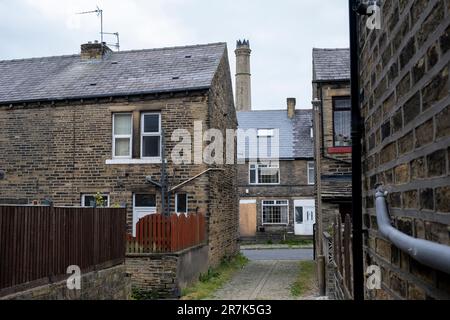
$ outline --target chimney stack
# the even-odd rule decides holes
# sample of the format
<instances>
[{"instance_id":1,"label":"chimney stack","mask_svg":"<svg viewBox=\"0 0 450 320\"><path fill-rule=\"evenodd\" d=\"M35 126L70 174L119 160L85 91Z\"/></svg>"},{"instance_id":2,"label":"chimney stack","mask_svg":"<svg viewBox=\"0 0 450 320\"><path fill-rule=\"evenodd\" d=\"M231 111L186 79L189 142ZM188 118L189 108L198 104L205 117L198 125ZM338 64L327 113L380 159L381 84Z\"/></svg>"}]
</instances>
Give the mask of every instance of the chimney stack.
<instances>
[{"instance_id":1,"label":"chimney stack","mask_svg":"<svg viewBox=\"0 0 450 320\"><path fill-rule=\"evenodd\" d=\"M296 99L294 98L288 98L287 101L287 110L289 119L293 119L295 115L296 103Z\"/></svg>"},{"instance_id":2,"label":"chimney stack","mask_svg":"<svg viewBox=\"0 0 450 320\"><path fill-rule=\"evenodd\" d=\"M113 51L105 44L107 43L100 43L97 41L93 42L95 43L90 42L81 45L81 59L84 60L89 60L102 59L104 55Z\"/></svg>"},{"instance_id":3,"label":"chimney stack","mask_svg":"<svg viewBox=\"0 0 450 320\"><path fill-rule=\"evenodd\" d=\"M250 60L250 56L251 52L249 40L237 40L237 47L235 51L236 57L236 111L251 111L251 83Z\"/></svg>"}]
</instances>

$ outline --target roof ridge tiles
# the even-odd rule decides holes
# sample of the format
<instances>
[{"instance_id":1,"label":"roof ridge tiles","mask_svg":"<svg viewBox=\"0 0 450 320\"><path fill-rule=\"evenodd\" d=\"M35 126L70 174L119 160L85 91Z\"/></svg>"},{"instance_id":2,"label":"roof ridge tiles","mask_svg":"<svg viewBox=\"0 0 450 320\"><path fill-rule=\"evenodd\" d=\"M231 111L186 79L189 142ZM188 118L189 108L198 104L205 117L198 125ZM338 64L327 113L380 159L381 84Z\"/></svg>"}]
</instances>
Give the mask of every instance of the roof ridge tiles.
<instances>
[{"instance_id":1,"label":"roof ridge tiles","mask_svg":"<svg viewBox=\"0 0 450 320\"><path fill-rule=\"evenodd\" d=\"M203 47L225 45L226 47L227 43L225 42L217 42L215 43L211 43L191 45L179 46L172 46L155 48L141 49L135 49L119 51L112 52L113 55L119 54L146 52L158 51L178 49L183 49ZM38 60L56 58L68 58L79 57L81 54L65 54L61 55L56 55L24 58L6 59L0 60L0 63L9 62L14 62L32 60Z\"/></svg>"}]
</instances>

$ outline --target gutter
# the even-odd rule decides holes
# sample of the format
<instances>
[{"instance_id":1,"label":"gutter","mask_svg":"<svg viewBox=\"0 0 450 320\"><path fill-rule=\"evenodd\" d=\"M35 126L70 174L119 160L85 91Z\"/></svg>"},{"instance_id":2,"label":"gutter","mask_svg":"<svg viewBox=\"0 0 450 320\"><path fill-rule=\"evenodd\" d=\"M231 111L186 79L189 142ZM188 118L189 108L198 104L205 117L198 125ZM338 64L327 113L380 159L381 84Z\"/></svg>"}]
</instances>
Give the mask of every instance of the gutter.
<instances>
[{"instance_id":1,"label":"gutter","mask_svg":"<svg viewBox=\"0 0 450 320\"><path fill-rule=\"evenodd\" d=\"M199 87L190 87L182 89L155 90L135 92L128 92L112 94L102 94L81 96L61 97L40 98L34 99L22 100L4 101L0 101L0 106L5 105L14 105L44 102L74 101L79 100L88 100L108 98L127 97L146 95L162 94L173 93L190 92L201 91L205 91L209 90L212 86L203 86Z\"/></svg>"},{"instance_id":2,"label":"gutter","mask_svg":"<svg viewBox=\"0 0 450 320\"><path fill-rule=\"evenodd\" d=\"M394 244L398 248L422 264L445 273L450 274L450 246L448 246L425 240L415 238L405 234L395 228L391 225L390 218L388 211L386 200L387 193L381 187L377 189L376 196L376 207L377 221L380 234Z\"/></svg>"},{"instance_id":3,"label":"gutter","mask_svg":"<svg viewBox=\"0 0 450 320\"><path fill-rule=\"evenodd\" d=\"M338 79L330 80L332 79L329 79L325 80L313 80L312 83L315 84L328 84L326 83L332 84L338 82L344 82L342 83L348 82L351 80L349 79Z\"/></svg>"}]
</instances>

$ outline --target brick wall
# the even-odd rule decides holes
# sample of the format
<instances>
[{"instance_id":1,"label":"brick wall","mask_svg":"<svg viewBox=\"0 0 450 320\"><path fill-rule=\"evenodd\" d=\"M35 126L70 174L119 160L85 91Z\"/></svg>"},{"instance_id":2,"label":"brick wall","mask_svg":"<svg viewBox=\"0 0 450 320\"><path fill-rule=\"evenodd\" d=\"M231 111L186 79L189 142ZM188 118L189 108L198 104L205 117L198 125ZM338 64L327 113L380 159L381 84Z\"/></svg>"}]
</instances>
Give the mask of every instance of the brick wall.
<instances>
[{"instance_id":1,"label":"brick wall","mask_svg":"<svg viewBox=\"0 0 450 320\"><path fill-rule=\"evenodd\" d=\"M382 14L384 18L381 30L372 31L364 27L365 17L360 20L360 48L361 87L363 91L362 110L365 126L363 165L363 188L365 197L364 222L369 231L365 243L365 266L375 264L382 268L382 290L365 292L369 299L437 299L450 297L450 276L423 266L388 242L380 237L377 228L374 204L374 188L376 183L383 183L390 193L388 201L393 222L398 229L409 235L450 246L450 183L449 174L450 136L449 97L450 39L450 0L417 0L411 1L391 0L383 1Z\"/></svg>"}]
</instances>

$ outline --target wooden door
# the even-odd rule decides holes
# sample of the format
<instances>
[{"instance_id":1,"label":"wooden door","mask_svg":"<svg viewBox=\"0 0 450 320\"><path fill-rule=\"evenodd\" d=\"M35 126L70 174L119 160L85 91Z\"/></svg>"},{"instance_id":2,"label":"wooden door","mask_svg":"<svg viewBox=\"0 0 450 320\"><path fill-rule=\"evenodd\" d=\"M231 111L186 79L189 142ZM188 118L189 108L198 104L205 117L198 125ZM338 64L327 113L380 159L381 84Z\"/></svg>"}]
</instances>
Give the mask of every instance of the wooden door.
<instances>
[{"instance_id":1,"label":"wooden door","mask_svg":"<svg viewBox=\"0 0 450 320\"><path fill-rule=\"evenodd\" d=\"M255 200L242 200L240 203L240 237L252 237L256 235L257 225L256 213L257 209Z\"/></svg>"}]
</instances>

